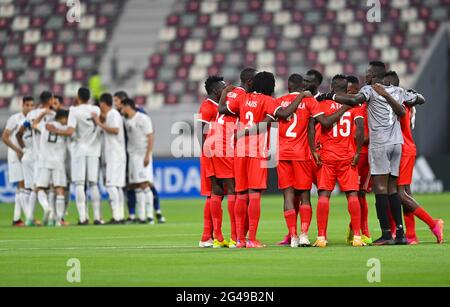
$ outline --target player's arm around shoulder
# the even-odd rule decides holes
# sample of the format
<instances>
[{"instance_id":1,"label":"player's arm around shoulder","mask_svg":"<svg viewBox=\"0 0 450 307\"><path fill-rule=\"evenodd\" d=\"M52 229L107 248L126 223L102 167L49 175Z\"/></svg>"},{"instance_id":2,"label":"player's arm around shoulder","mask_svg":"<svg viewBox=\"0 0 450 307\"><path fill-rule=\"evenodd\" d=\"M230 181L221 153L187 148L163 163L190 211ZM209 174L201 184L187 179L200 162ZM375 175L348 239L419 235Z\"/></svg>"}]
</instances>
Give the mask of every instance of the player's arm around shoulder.
<instances>
[{"instance_id":1,"label":"player's arm around shoulder","mask_svg":"<svg viewBox=\"0 0 450 307\"><path fill-rule=\"evenodd\" d=\"M406 111L404 106L403 105L403 101L398 101L393 98L386 90L385 87L380 84L377 83L372 85L373 90L379 94L377 95L379 95L386 99L387 102L391 107L396 114L396 115L400 117L404 117L406 115Z\"/></svg>"}]
</instances>

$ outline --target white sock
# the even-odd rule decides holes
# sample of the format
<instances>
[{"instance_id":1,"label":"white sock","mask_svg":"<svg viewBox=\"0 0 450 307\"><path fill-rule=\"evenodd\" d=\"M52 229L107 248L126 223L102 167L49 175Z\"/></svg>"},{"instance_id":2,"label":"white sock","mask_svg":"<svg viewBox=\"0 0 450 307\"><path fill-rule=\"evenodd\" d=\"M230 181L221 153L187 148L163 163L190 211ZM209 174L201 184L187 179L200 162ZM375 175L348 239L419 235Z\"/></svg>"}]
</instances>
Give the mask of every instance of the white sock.
<instances>
[{"instance_id":1,"label":"white sock","mask_svg":"<svg viewBox=\"0 0 450 307\"><path fill-rule=\"evenodd\" d=\"M34 221L35 209L37 197L37 194L35 190L31 191L28 203L28 210L29 210L28 214L28 218L30 221Z\"/></svg>"},{"instance_id":2,"label":"white sock","mask_svg":"<svg viewBox=\"0 0 450 307\"><path fill-rule=\"evenodd\" d=\"M146 204L146 208L147 218L152 219L154 219L154 209L153 204L154 200L153 198L153 194L150 188L146 188L144 191Z\"/></svg>"},{"instance_id":3,"label":"white sock","mask_svg":"<svg viewBox=\"0 0 450 307\"><path fill-rule=\"evenodd\" d=\"M86 197L84 187L84 183L80 184L76 184L76 204L78 211L79 217L79 221L82 223L86 221Z\"/></svg>"},{"instance_id":4,"label":"white sock","mask_svg":"<svg viewBox=\"0 0 450 307\"><path fill-rule=\"evenodd\" d=\"M38 196L38 200L43 209L44 213L44 219L43 217L44 223L48 222L48 219L50 214L50 210L51 210L49 206L47 195L44 190L39 190L37 196Z\"/></svg>"},{"instance_id":5,"label":"white sock","mask_svg":"<svg viewBox=\"0 0 450 307\"><path fill-rule=\"evenodd\" d=\"M21 192L22 208L25 214L25 217L27 221L29 220L30 212L29 201L30 195L30 191L25 189L22 189Z\"/></svg>"},{"instance_id":6,"label":"white sock","mask_svg":"<svg viewBox=\"0 0 450 307\"><path fill-rule=\"evenodd\" d=\"M65 211L65 197L62 195L60 195L56 197L56 218L57 222L61 222L64 217Z\"/></svg>"},{"instance_id":7,"label":"white sock","mask_svg":"<svg viewBox=\"0 0 450 307\"><path fill-rule=\"evenodd\" d=\"M119 211L119 216L121 221L125 219L125 206L124 193L122 188L118 188L119 202L118 201L119 206L118 213Z\"/></svg>"},{"instance_id":8,"label":"white sock","mask_svg":"<svg viewBox=\"0 0 450 307\"><path fill-rule=\"evenodd\" d=\"M120 208L119 199L119 195L118 188L113 186L108 186L107 189L109 196L112 213L113 219L116 221L120 221L120 214L119 210Z\"/></svg>"},{"instance_id":9,"label":"white sock","mask_svg":"<svg viewBox=\"0 0 450 307\"><path fill-rule=\"evenodd\" d=\"M56 220L56 210L55 199L56 195L54 190L52 188L48 193L48 201L50 210L50 214L49 219L52 220Z\"/></svg>"},{"instance_id":10,"label":"white sock","mask_svg":"<svg viewBox=\"0 0 450 307\"><path fill-rule=\"evenodd\" d=\"M16 222L20 220L21 216L21 206L22 208L21 202L22 198L21 200L20 192L21 191L17 190L15 195L15 199L14 214L13 221Z\"/></svg>"},{"instance_id":11,"label":"white sock","mask_svg":"<svg viewBox=\"0 0 450 307\"><path fill-rule=\"evenodd\" d=\"M93 182L90 186L91 197L92 201L93 212L94 216L94 220L100 221L102 219L101 200L101 196L99 190L98 185L94 183Z\"/></svg>"},{"instance_id":12,"label":"white sock","mask_svg":"<svg viewBox=\"0 0 450 307\"><path fill-rule=\"evenodd\" d=\"M143 190L139 189L137 189L135 190L136 194L136 210L140 221L146 221L145 208L146 207L145 196Z\"/></svg>"}]
</instances>

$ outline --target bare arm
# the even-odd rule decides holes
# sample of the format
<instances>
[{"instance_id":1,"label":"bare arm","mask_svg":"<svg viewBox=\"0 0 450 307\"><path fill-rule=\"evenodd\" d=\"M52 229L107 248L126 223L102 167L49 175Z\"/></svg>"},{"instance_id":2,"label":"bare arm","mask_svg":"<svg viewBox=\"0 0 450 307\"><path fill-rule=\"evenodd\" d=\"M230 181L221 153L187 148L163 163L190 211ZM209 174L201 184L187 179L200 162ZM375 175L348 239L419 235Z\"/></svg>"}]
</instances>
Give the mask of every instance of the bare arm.
<instances>
[{"instance_id":1,"label":"bare arm","mask_svg":"<svg viewBox=\"0 0 450 307\"><path fill-rule=\"evenodd\" d=\"M379 95L385 98L387 102L391 107L396 114L396 115L400 117L404 117L406 115L406 111L403 105L395 100L384 88L384 87L379 84L375 84L371 86Z\"/></svg>"},{"instance_id":2,"label":"bare arm","mask_svg":"<svg viewBox=\"0 0 450 307\"><path fill-rule=\"evenodd\" d=\"M326 116L323 114L319 115L315 118L320 124L326 128L328 128L332 127L335 123L339 121L340 119L344 114L346 112L351 109L351 107L347 105L343 105L341 108L332 114L328 116Z\"/></svg>"},{"instance_id":3,"label":"bare arm","mask_svg":"<svg viewBox=\"0 0 450 307\"><path fill-rule=\"evenodd\" d=\"M75 131L75 128L69 127L65 129L64 130L55 128L51 123L47 123L49 124L46 124L46 129L51 133L57 134L58 135L67 137L71 137Z\"/></svg>"},{"instance_id":4,"label":"bare arm","mask_svg":"<svg viewBox=\"0 0 450 307\"><path fill-rule=\"evenodd\" d=\"M22 125L19 129L19 130L16 134L16 138L21 148L24 148L25 146L25 144L23 140L23 136L26 130L26 128Z\"/></svg>"},{"instance_id":5,"label":"bare arm","mask_svg":"<svg viewBox=\"0 0 450 307\"><path fill-rule=\"evenodd\" d=\"M356 166L357 165L359 161L359 157L362 147L363 146L365 137L364 132L364 119L362 118L358 118L355 120L356 128L356 146L357 144L356 153L352 162L352 166Z\"/></svg>"},{"instance_id":6,"label":"bare arm","mask_svg":"<svg viewBox=\"0 0 450 307\"><path fill-rule=\"evenodd\" d=\"M10 138L11 134L11 132L9 129L5 129L2 135L2 140L5 144L6 146L10 148L16 152L20 160L22 159L23 153L21 149L11 142Z\"/></svg>"},{"instance_id":7,"label":"bare arm","mask_svg":"<svg viewBox=\"0 0 450 307\"><path fill-rule=\"evenodd\" d=\"M366 99L364 95L360 93L359 93L355 95L345 94L335 94L330 98L333 100L339 103L344 104L350 106L354 106L359 105L365 102Z\"/></svg>"},{"instance_id":8,"label":"bare arm","mask_svg":"<svg viewBox=\"0 0 450 307\"><path fill-rule=\"evenodd\" d=\"M232 115L236 115L229 111L226 105L227 96L229 92L233 91L235 88L234 86L230 85L223 90L219 101L218 110L219 114Z\"/></svg>"},{"instance_id":9,"label":"bare arm","mask_svg":"<svg viewBox=\"0 0 450 307\"><path fill-rule=\"evenodd\" d=\"M154 133L151 133L147 135L147 148L145 157L144 161L144 165L145 167L149 165L152 151L153 151L154 137Z\"/></svg>"},{"instance_id":10,"label":"bare arm","mask_svg":"<svg viewBox=\"0 0 450 307\"><path fill-rule=\"evenodd\" d=\"M100 118L94 113L93 112L92 117L93 119L97 126L98 126L102 129L107 133L109 134L118 135L120 130L119 128L114 127L110 127L105 124L106 123L101 122Z\"/></svg>"},{"instance_id":11,"label":"bare arm","mask_svg":"<svg viewBox=\"0 0 450 307\"><path fill-rule=\"evenodd\" d=\"M275 115L277 118L286 119L290 117L297 109L302 100L307 97L312 97L312 94L308 91L299 94L296 98L290 105L285 108L279 108L276 113Z\"/></svg>"},{"instance_id":12,"label":"bare arm","mask_svg":"<svg viewBox=\"0 0 450 307\"><path fill-rule=\"evenodd\" d=\"M321 165L320 155L316 152L316 142L315 144L316 128L315 130L316 120L313 118L312 117L309 121L308 128L308 141L310 148L310 150L317 165Z\"/></svg>"},{"instance_id":13,"label":"bare arm","mask_svg":"<svg viewBox=\"0 0 450 307\"><path fill-rule=\"evenodd\" d=\"M48 115L52 113L50 110L46 110L40 114L33 122L32 126L31 126L33 130L38 130L39 125L40 123L46 115Z\"/></svg>"}]
</instances>

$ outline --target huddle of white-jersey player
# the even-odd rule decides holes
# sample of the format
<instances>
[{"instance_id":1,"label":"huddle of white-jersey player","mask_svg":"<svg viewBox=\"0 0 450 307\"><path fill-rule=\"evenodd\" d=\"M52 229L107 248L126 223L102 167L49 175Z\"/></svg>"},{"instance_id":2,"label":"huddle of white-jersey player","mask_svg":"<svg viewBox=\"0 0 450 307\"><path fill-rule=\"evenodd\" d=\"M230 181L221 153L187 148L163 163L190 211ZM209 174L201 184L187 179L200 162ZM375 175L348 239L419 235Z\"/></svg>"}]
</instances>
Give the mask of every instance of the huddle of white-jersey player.
<instances>
[{"instance_id":1,"label":"huddle of white-jersey player","mask_svg":"<svg viewBox=\"0 0 450 307\"><path fill-rule=\"evenodd\" d=\"M9 181L18 185L13 223L14 226L33 225L39 223L34 217L36 198L44 211L43 221L45 225L66 225L64 218L68 201L67 193L71 181L75 186L75 197L79 220L78 225L87 225L89 221L86 191L88 187L93 210L95 226L105 224L102 218L101 197L98 185L101 165L105 184L109 197L112 213L111 225L125 222L125 205L123 190L126 186L136 191L139 222L153 224L153 194L150 188L153 181L152 153L153 145L153 129L151 120L147 115L137 112L133 101L129 99L124 101L120 114L113 106L113 96L107 93L101 95L99 106L89 104L90 92L87 88L79 88L75 105L68 110L61 109L61 101L48 92L43 92L40 97L40 105L35 109L33 97L24 97L21 112L13 115L8 121L2 138L8 149ZM21 222L22 211L25 215L26 223ZM129 155L128 164L128 181L127 178L127 151ZM125 138L126 131L128 138L128 147ZM66 168L70 159L70 171Z\"/></svg>"}]
</instances>

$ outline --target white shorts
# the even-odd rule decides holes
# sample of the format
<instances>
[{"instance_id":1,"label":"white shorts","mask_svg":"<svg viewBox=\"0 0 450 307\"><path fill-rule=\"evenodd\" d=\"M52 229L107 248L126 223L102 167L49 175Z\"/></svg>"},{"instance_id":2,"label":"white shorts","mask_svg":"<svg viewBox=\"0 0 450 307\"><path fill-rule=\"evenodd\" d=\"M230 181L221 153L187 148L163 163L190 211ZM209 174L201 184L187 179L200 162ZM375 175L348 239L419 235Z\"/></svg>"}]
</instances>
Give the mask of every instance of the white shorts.
<instances>
[{"instance_id":1,"label":"white shorts","mask_svg":"<svg viewBox=\"0 0 450 307\"><path fill-rule=\"evenodd\" d=\"M72 157L71 166L71 178L72 182L77 183L85 183L86 181L90 182L97 183L99 178L99 158L90 156L84 156L82 157Z\"/></svg>"},{"instance_id":2,"label":"white shorts","mask_svg":"<svg viewBox=\"0 0 450 307\"><path fill-rule=\"evenodd\" d=\"M144 167L144 163L145 155L130 155L128 162L128 175L129 183L132 184L143 183L148 182L153 183L153 164L152 157L150 158L150 162L147 167Z\"/></svg>"},{"instance_id":3,"label":"white shorts","mask_svg":"<svg viewBox=\"0 0 450 307\"><path fill-rule=\"evenodd\" d=\"M20 162L10 162L12 163L8 163L8 174L9 182L11 183L15 183L22 182L24 179L22 167L22 163Z\"/></svg>"},{"instance_id":4,"label":"white shorts","mask_svg":"<svg viewBox=\"0 0 450 307\"><path fill-rule=\"evenodd\" d=\"M126 186L126 162L124 161L122 162L112 162L106 163L105 170L105 186L107 187L112 186L117 187L121 187L121 188Z\"/></svg>"},{"instance_id":5,"label":"white shorts","mask_svg":"<svg viewBox=\"0 0 450 307\"><path fill-rule=\"evenodd\" d=\"M24 180L24 183L25 189L34 189L36 180L35 175L35 167L37 163L36 162L31 160L30 161L26 160L28 161L22 161L22 168Z\"/></svg>"},{"instance_id":6,"label":"white shorts","mask_svg":"<svg viewBox=\"0 0 450 307\"><path fill-rule=\"evenodd\" d=\"M65 170L53 169L43 168L39 168L38 177L38 181L37 179L36 186L39 188L47 188L52 184L56 187L66 187L67 185L67 180Z\"/></svg>"}]
</instances>

